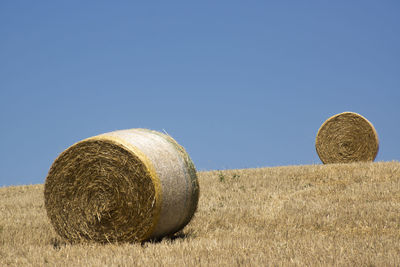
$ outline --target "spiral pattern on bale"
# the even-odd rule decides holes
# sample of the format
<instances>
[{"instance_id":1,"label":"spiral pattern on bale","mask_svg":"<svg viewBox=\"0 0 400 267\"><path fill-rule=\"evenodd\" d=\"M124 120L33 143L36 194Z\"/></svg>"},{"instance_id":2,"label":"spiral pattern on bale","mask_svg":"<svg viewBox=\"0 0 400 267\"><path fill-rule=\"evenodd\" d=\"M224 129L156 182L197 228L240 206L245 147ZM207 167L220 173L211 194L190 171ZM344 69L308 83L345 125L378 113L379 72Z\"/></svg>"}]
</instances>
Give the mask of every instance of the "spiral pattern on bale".
<instances>
[{"instance_id":1,"label":"spiral pattern on bale","mask_svg":"<svg viewBox=\"0 0 400 267\"><path fill-rule=\"evenodd\" d=\"M199 196L199 186L194 165L185 150L170 136L154 131L143 129L132 129L112 132L89 138L74 144L59 155L52 165L46 178L44 194L47 214L56 232L65 239L74 242L83 240L92 240L98 242L132 242L164 237L180 230L189 223L196 210Z\"/></svg>"},{"instance_id":2,"label":"spiral pattern on bale","mask_svg":"<svg viewBox=\"0 0 400 267\"><path fill-rule=\"evenodd\" d=\"M354 112L345 112L332 116L323 123L318 132L316 138L316 150L321 160L324 164L331 163L346 163L364 161L374 161L378 152L379 146L379 140L374 126L364 117Z\"/></svg>"}]
</instances>

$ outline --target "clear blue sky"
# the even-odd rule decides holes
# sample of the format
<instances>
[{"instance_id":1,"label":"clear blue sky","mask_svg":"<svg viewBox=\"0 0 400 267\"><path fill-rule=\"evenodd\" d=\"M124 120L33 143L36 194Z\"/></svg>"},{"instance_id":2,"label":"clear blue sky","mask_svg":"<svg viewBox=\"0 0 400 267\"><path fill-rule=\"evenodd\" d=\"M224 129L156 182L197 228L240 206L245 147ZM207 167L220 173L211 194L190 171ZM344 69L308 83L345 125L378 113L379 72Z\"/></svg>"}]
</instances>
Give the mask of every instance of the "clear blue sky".
<instances>
[{"instance_id":1,"label":"clear blue sky","mask_svg":"<svg viewBox=\"0 0 400 267\"><path fill-rule=\"evenodd\" d=\"M74 143L87 137L114 130L140 127L166 131L187 149L198 170L225 169L321 163L315 151L314 140L319 127L329 116L345 111L359 112L374 124L380 139L379 161L400 160L400 1L393 1L179 1L16 1L0 1L0 186L43 183L50 166L59 153Z\"/></svg>"}]
</instances>

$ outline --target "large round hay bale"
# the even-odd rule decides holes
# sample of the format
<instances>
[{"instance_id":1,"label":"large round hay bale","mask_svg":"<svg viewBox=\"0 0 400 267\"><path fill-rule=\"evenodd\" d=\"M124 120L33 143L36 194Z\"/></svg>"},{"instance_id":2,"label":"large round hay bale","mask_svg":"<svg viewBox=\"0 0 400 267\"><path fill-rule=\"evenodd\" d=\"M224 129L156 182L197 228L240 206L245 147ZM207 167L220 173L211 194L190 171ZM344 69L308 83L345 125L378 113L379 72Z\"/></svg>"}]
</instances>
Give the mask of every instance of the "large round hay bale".
<instances>
[{"instance_id":1,"label":"large round hay bale","mask_svg":"<svg viewBox=\"0 0 400 267\"><path fill-rule=\"evenodd\" d=\"M89 138L74 144L59 155L50 168L45 184L44 194L46 211L55 230L59 235L72 242L84 239L93 240L99 242L111 242L120 241L124 242L141 241L170 235L182 229L191 219L197 207L199 195L199 186L194 165L185 150L170 136L154 131L143 129L131 129L112 132Z\"/></svg>"},{"instance_id":2,"label":"large round hay bale","mask_svg":"<svg viewBox=\"0 0 400 267\"><path fill-rule=\"evenodd\" d=\"M374 161L375 158L378 152L379 144L378 137L374 127L367 119L357 113L349 112L345 112L332 116L323 123L318 132L316 138L316 149L320 158L323 163L346 163L362 161Z\"/></svg>"}]
</instances>

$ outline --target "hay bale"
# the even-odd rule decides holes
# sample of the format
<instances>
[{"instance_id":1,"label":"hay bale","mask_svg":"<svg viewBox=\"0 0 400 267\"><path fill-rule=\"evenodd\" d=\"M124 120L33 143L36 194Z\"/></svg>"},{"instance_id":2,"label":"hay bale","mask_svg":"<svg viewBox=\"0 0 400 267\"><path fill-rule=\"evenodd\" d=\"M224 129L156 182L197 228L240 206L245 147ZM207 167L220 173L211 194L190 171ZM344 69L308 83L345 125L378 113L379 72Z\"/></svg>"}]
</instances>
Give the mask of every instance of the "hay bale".
<instances>
[{"instance_id":1,"label":"hay bale","mask_svg":"<svg viewBox=\"0 0 400 267\"><path fill-rule=\"evenodd\" d=\"M185 150L173 139L169 136L158 132L144 129L131 129L112 132L89 138L74 144L59 155L52 165L46 178L44 194L47 214L55 230L59 235L72 242L84 239L100 242L111 242L120 241L125 242L140 241L167 236L181 230L191 219L197 207L199 195L199 187L195 167Z\"/></svg>"},{"instance_id":2,"label":"hay bale","mask_svg":"<svg viewBox=\"0 0 400 267\"><path fill-rule=\"evenodd\" d=\"M362 161L374 161L375 158L378 152L379 144L378 137L374 127L369 121L357 113L349 112L345 112L332 116L323 123L318 132L316 138L316 150L320 158L323 163L346 163Z\"/></svg>"}]
</instances>

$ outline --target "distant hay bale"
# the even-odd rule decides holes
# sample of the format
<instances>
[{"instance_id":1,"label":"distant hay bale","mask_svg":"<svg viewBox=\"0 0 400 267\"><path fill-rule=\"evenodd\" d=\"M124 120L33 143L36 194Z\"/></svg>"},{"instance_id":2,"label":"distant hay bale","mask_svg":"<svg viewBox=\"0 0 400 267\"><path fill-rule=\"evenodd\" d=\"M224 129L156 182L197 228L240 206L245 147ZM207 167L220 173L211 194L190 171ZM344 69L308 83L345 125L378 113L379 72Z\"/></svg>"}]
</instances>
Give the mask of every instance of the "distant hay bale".
<instances>
[{"instance_id":1,"label":"distant hay bale","mask_svg":"<svg viewBox=\"0 0 400 267\"><path fill-rule=\"evenodd\" d=\"M374 161L379 149L379 143L377 134L373 125L366 119L357 113L349 112L344 112L331 117L324 122L317 133L316 142L316 149L320 158L323 163L346 163L362 161Z\"/></svg>"},{"instance_id":2,"label":"distant hay bale","mask_svg":"<svg viewBox=\"0 0 400 267\"><path fill-rule=\"evenodd\" d=\"M199 187L195 167L185 150L170 136L154 131L143 129L132 129L112 132L89 138L74 144L59 155L52 165L46 178L44 194L47 214L55 230L59 235L72 242L84 239L100 242L125 242L140 241L167 236L181 230L191 219L197 207L199 195Z\"/></svg>"}]
</instances>

